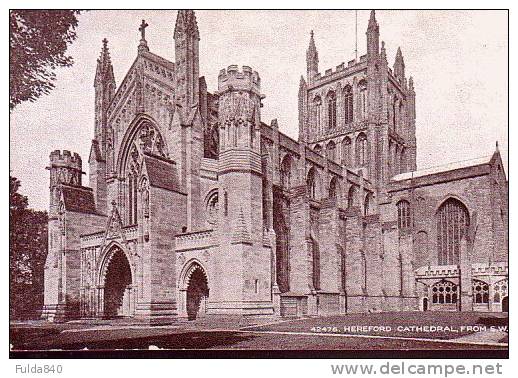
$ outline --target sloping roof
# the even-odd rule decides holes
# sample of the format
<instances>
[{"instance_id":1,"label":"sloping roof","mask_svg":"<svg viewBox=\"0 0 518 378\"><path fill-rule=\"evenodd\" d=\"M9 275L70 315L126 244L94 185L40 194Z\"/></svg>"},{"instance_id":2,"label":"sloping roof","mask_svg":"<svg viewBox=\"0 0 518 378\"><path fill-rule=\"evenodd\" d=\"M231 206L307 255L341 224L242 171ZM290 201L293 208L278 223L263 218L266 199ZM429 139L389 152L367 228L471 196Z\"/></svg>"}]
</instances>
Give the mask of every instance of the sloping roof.
<instances>
[{"instance_id":1,"label":"sloping roof","mask_svg":"<svg viewBox=\"0 0 518 378\"><path fill-rule=\"evenodd\" d=\"M62 193L65 209L68 211L83 213L95 214L96 212L94 196L92 188L81 187L77 187L64 185L62 187Z\"/></svg>"},{"instance_id":2,"label":"sloping roof","mask_svg":"<svg viewBox=\"0 0 518 378\"><path fill-rule=\"evenodd\" d=\"M427 176L439 173L482 165L489 164L493 155L489 155L473 159L465 160L442 165L427 168L411 172L407 172L396 175L391 178L392 181L401 181L419 177Z\"/></svg>"},{"instance_id":3,"label":"sloping roof","mask_svg":"<svg viewBox=\"0 0 518 378\"><path fill-rule=\"evenodd\" d=\"M181 192L179 186L175 164L174 162L168 159L152 155L146 154L144 156L144 160L149 182L152 187L156 187L172 191Z\"/></svg>"}]
</instances>

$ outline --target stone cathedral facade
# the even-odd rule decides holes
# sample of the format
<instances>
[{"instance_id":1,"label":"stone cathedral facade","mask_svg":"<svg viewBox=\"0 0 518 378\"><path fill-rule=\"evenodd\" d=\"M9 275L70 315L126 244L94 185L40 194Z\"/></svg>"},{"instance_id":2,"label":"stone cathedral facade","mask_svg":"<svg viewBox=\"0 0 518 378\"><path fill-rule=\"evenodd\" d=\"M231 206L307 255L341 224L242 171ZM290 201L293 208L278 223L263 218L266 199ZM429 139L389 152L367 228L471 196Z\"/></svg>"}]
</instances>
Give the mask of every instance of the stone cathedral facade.
<instances>
[{"instance_id":1,"label":"stone cathedral facade","mask_svg":"<svg viewBox=\"0 0 518 378\"><path fill-rule=\"evenodd\" d=\"M152 53L145 36L147 24L143 21L136 59L120 84L116 84L106 39L103 44L94 79L95 103L94 133L89 158L89 187L82 184L83 167L80 155L58 150L50 154L49 251L45 267L45 301L42 317L55 321L79 318L131 317L156 324L211 315L274 316L309 316L358 312L418 310L485 311L506 311L508 307L508 187L498 148L492 156L417 171L416 94L412 77L407 78L403 54L399 48L393 67L389 67L374 10L367 25L367 54L321 73L314 34L309 41L306 76L300 78L298 141L282 133L276 120L266 123L260 118L264 97L259 73L246 66L231 65L219 72L217 89L211 93L199 71L199 32L194 11L179 10L173 34L175 50L174 62Z\"/></svg>"}]
</instances>

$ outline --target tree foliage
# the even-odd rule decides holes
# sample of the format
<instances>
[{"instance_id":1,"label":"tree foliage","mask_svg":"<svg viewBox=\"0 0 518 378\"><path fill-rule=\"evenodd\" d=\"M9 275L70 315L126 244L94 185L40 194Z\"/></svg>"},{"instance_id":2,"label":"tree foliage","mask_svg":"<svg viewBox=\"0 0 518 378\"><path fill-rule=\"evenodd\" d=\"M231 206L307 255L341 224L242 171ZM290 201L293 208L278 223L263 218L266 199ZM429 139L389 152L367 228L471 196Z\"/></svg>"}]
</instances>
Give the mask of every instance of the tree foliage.
<instances>
[{"instance_id":1,"label":"tree foliage","mask_svg":"<svg viewBox=\"0 0 518 378\"><path fill-rule=\"evenodd\" d=\"M54 81L56 77L54 70L58 67L67 67L73 65L73 60L71 56L66 55L67 46L77 38L75 30L78 24L77 16L80 11L70 10L10 10L10 109L24 101L34 101L43 94L48 94L54 87Z\"/></svg>"},{"instance_id":2,"label":"tree foliage","mask_svg":"<svg viewBox=\"0 0 518 378\"><path fill-rule=\"evenodd\" d=\"M9 198L10 202L9 219L10 227L9 231L10 255L10 318L33 318L37 316L43 305L44 271L44 266L48 249L47 242L47 225L48 217L47 212L34 210L29 208L27 198L19 193L20 181L14 177L10 176L9 185Z\"/></svg>"}]
</instances>

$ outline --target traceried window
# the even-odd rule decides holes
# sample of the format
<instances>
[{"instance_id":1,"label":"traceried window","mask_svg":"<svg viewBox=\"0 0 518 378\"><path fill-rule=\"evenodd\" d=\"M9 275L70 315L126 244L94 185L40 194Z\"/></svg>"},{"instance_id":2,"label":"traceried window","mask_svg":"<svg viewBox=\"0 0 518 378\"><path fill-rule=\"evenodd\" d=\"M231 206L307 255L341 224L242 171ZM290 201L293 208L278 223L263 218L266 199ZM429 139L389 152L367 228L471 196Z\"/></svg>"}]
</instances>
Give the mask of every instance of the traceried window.
<instances>
[{"instance_id":1,"label":"traceried window","mask_svg":"<svg viewBox=\"0 0 518 378\"><path fill-rule=\"evenodd\" d=\"M207 215L207 219L208 223L212 225L217 224L219 208L219 200L218 191L216 190L210 194L207 201L206 207Z\"/></svg>"},{"instance_id":2,"label":"traceried window","mask_svg":"<svg viewBox=\"0 0 518 378\"><path fill-rule=\"evenodd\" d=\"M398 215L398 229L401 230L405 230L410 228L412 223L411 220L411 213L410 204L407 200L402 200L397 203Z\"/></svg>"},{"instance_id":3,"label":"traceried window","mask_svg":"<svg viewBox=\"0 0 518 378\"><path fill-rule=\"evenodd\" d=\"M315 168L311 168L308 173L306 182L307 188L307 192L310 198L312 199L316 199L317 194L316 181L316 177Z\"/></svg>"},{"instance_id":4,"label":"traceried window","mask_svg":"<svg viewBox=\"0 0 518 378\"><path fill-rule=\"evenodd\" d=\"M336 144L332 141L330 141L327 145L326 150L326 154L328 159L332 161L336 161Z\"/></svg>"},{"instance_id":5,"label":"traceried window","mask_svg":"<svg viewBox=\"0 0 518 378\"><path fill-rule=\"evenodd\" d=\"M348 84L344 89L344 118L345 124L348 124L353 122L353 95L351 87Z\"/></svg>"},{"instance_id":6,"label":"traceried window","mask_svg":"<svg viewBox=\"0 0 518 378\"><path fill-rule=\"evenodd\" d=\"M335 129L336 127L336 94L334 91L330 91L327 97L328 113L328 128L331 129Z\"/></svg>"},{"instance_id":7,"label":"traceried window","mask_svg":"<svg viewBox=\"0 0 518 378\"><path fill-rule=\"evenodd\" d=\"M367 166L367 138L365 134L364 133L360 133L357 138L356 140L357 158L357 163L360 167L364 167Z\"/></svg>"},{"instance_id":8,"label":"traceried window","mask_svg":"<svg viewBox=\"0 0 518 378\"><path fill-rule=\"evenodd\" d=\"M144 121L136 132L132 142L128 145L125 170L126 186L126 222L131 225L138 223L139 191L139 180L142 176L142 167L143 157L145 154L163 157L167 157L164 141L158 130L150 122Z\"/></svg>"},{"instance_id":9,"label":"traceried window","mask_svg":"<svg viewBox=\"0 0 518 378\"><path fill-rule=\"evenodd\" d=\"M508 280L506 277L506 279L496 282L493 286L494 295L493 299L495 303L501 303L503 298L508 296Z\"/></svg>"},{"instance_id":10,"label":"traceried window","mask_svg":"<svg viewBox=\"0 0 518 378\"><path fill-rule=\"evenodd\" d=\"M345 137L342 142L342 165L349 166L353 165L352 164L351 144L351 140L349 137Z\"/></svg>"},{"instance_id":11,"label":"traceried window","mask_svg":"<svg viewBox=\"0 0 518 378\"><path fill-rule=\"evenodd\" d=\"M449 281L443 280L433 285L431 289L432 293L432 303L437 304L453 304L457 303L458 293L458 286Z\"/></svg>"},{"instance_id":12,"label":"traceried window","mask_svg":"<svg viewBox=\"0 0 518 378\"><path fill-rule=\"evenodd\" d=\"M476 304L485 303L489 303L489 285L483 281L475 279L474 278L472 287L473 297L473 303L478 303Z\"/></svg>"},{"instance_id":13,"label":"traceried window","mask_svg":"<svg viewBox=\"0 0 518 378\"><path fill-rule=\"evenodd\" d=\"M437 212L437 234L438 256L438 261L439 265L455 265L459 264L459 260L461 244L461 240L466 237L467 231L469 224L469 215L465 206L459 201L453 198L449 198L442 204Z\"/></svg>"},{"instance_id":14,"label":"traceried window","mask_svg":"<svg viewBox=\"0 0 518 378\"><path fill-rule=\"evenodd\" d=\"M315 290L320 290L320 253L318 245L316 241L312 238L311 238L309 242L309 247L312 258L312 271L313 285Z\"/></svg>"}]
</instances>

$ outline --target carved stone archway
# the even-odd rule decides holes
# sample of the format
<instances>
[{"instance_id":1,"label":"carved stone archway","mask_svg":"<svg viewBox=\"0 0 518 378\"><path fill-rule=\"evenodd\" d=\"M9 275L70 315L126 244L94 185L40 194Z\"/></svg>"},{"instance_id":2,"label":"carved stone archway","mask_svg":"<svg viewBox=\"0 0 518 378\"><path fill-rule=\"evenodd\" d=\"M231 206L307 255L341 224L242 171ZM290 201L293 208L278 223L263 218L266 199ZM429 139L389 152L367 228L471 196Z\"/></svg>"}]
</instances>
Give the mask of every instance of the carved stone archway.
<instances>
[{"instance_id":1,"label":"carved stone archway","mask_svg":"<svg viewBox=\"0 0 518 378\"><path fill-rule=\"evenodd\" d=\"M192 320L204 316L207 311L207 305L209 294L209 280L205 269L198 260L192 260L186 264L180 276L180 283L179 287L180 291L179 306L179 316Z\"/></svg>"}]
</instances>

